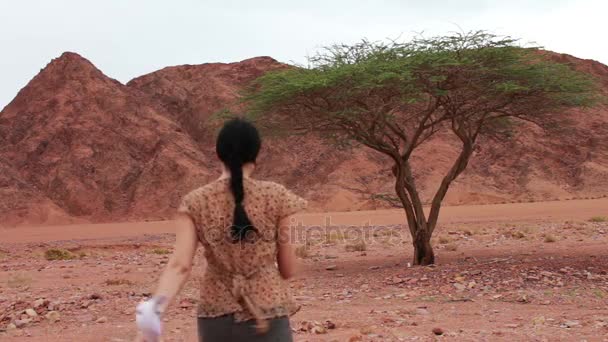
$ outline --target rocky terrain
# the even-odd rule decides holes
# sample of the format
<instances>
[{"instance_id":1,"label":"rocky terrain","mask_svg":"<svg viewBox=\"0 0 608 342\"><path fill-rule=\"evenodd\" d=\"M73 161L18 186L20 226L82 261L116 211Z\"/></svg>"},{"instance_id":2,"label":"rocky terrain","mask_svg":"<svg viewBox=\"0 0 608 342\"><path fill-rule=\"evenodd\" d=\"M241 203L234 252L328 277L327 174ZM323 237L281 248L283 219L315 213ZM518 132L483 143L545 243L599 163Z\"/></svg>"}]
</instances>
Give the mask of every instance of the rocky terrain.
<instances>
[{"instance_id":1,"label":"rocky terrain","mask_svg":"<svg viewBox=\"0 0 608 342\"><path fill-rule=\"evenodd\" d=\"M74 53L65 53L47 65L0 113L0 226L166 219L170 218L181 196L190 190L212 179L219 171L214 152L213 139L217 122L210 119L222 108L239 109L238 94L249 82L265 72L286 66L267 56L230 64L218 63L169 67L137 78L124 85L106 76L86 59ZM511 138L500 143L482 142L473 157L468 170L455 182L446 199L447 204L495 203L580 198L598 198L608 193L608 107L600 106L561 114L571 123L547 131L527 125L517 125ZM363 148L341 152L317 135L267 138L259 163L258 177L282 182L310 200L312 211L337 211L383 208L388 204L372 200L371 193L391 193L393 187L387 159ZM438 137L424 146L414 157L415 175L424 199L428 199L457 152L457 144L448 137ZM604 93L608 93L608 67L596 62L550 53L550 57L593 75L600 81Z\"/></svg>"},{"instance_id":2,"label":"rocky terrain","mask_svg":"<svg viewBox=\"0 0 608 342\"><path fill-rule=\"evenodd\" d=\"M333 226L313 231L306 227L297 231L297 254L302 265L301 274L289 284L301 309L290 321L297 341L608 341L608 315L605 308L608 295L608 258L605 247L608 233L608 219L605 200L571 201L552 206L541 203L491 206L497 219L482 218L482 214L460 207L451 209L433 240L438 258L435 267L409 267L411 239L403 225L390 224L353 227ZM152 223L134 223L129 225L134 234L127 238L124 227L106 227L114 236L101 237L104 230L81 227L85 234L76 239L69 226L53 227L53 238L39 238L25 234L11 237L10 242L0 242L0 341L130 341L135 334L134 309L137 303L149 297L172 249L173 237L169 234L143 235L152 231ZM204 272L204 260L198 255L191 280L165 316L165 341L196 341L195 305L198 295L197 282ZM518 212L521 206L532 207L535 217L523 219ZM399 212L385 212L382 217L398 222ZM349 225L358 221L353 212L343 216ZM590 216L579 208L584 208L605 216Z\"/></svg>"}]
</instances>

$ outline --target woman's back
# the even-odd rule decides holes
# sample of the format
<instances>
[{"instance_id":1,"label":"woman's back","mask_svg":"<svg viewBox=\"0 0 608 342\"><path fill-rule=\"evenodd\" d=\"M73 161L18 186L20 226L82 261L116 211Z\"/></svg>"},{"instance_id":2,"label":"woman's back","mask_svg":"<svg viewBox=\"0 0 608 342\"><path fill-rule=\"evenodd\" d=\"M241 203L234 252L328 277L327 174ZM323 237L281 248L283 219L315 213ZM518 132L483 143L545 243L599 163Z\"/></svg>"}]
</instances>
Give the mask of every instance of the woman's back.
<instances>
[{"instance_id":1,"label":"woman's back","mask_svg":"<svg viewBox=\"0 0 608 342\"><path fill-rule=\"evenodd\" d=\"M243 178L244 199L243 205L254 229L241 241L235 242L231 234L235 204L230 188L230 178L223 178L197 189L185 196L179 210L192 218L200 241L204 248L204 253L208 266L200 285L201 295L198 313L200 317L214 317L234 313L237 322L254 318L270 318L288 315L296 309L290 297L287 284L281 277L276 265L277 255L278 224L283 219L306 207L306 201L295 195L277 183L256 180L249 178ZM256 308L243 307L239 300L238 293L246 296ZM259 310L257 315L251 311Z\"/></svg>"}]
</instances>

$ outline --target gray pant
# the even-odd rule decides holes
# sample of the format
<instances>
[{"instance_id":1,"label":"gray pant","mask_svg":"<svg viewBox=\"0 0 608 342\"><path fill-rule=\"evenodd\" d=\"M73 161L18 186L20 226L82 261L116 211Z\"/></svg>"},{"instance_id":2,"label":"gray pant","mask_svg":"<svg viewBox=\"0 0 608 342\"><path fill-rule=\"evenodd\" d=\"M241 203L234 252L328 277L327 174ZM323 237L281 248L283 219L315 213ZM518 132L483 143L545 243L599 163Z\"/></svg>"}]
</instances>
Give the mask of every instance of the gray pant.
<instances>
[{"instance_id":1,"label":"gray pant","mask_svg":"<svg viewBox=\"0 0 608 342\"><path fill-rule=\"evenodd\" d=\"M199 341L203 342L225 342L238 341L267 342L292 342L293 339L288 317L275 318L270 320L270 328L268 332L264 334L257 334L254 320L243 322L235 322L233 315L225 315L214 318L198 318L198 323Z\"/></svg>"}]
</instances>

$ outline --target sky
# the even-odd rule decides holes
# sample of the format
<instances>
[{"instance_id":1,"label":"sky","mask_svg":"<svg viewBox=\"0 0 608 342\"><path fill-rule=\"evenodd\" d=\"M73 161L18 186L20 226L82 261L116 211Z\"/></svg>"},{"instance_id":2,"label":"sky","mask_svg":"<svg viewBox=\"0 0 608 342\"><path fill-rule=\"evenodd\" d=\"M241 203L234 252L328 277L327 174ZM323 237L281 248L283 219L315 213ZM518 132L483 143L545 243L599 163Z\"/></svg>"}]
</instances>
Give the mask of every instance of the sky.
<instances>
[{"instance_id":1,"label":"sky","mask_svg":"<svg viewBox=\"0 0 608 342\"><path fill-rule=\"evenodd\" d=\"M482 29L519 38L524 42L533 42L548 49L608 64L608 46L605 41L608 1L604 0L368 0L217 0L97 0L0 0L0 109L8 104L23 87L51 60L65 51L77 52L92 62L107 75L124 83L135 77L172 65L199 64L210 62L233 62L257 56L270 56L282 62L303 63L321 47L335 43L352 43L364 38L375 40L395 38L407 39L423 31L425 36Z\"/></svg>"}]
</instances>

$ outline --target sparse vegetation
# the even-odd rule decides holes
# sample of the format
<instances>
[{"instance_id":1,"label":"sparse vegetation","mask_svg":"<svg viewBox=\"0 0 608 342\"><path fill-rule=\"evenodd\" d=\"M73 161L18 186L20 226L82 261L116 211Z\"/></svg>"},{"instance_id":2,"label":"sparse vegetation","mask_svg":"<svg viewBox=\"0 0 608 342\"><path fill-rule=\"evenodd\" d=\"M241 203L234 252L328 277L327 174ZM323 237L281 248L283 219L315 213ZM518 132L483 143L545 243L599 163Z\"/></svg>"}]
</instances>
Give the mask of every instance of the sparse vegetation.
<instances>
[{"instance_id":1,"label":"sparse vegetation","mask_svg":"<svg viewBox=\"0 0 608 342\"><path fill-rule=\"evenodd\" d=\"M602 216L595 216L591 218L590 217L589 222L598 223L608 222L608 217Z\"/></svg>"},{"instance_id":2,"label":"sparse vegetation","mask_svg":"<svg viewBox=\"0 0 608 342\"><path fill-rule=\"evenodd\" d=\"M71 260L77 258L74 254L67 250L63 249L50 249L45 251L44 255L45 259L50 261L65 260Z\"/></svg>"},{"instance_id":3,"label":"sparse vegetation","mask_svg":"<svg viewBox=\"0 0 608 342\"><path fill-rule=\"evenodd\" d=\"M516 232L512 232L511 236L516 239L521 239L525 238L526 235L523 232L519 231L514 231Z\"/></svg>"},{"instance_id":4,"label":"sparse vegetation","mask_svg":"<svg viewBox=\"0 0 608 342\"><path fill-rule=\"evenodd\" d=\"M306 245L301 245L296 247L295 249L295 253L298 258L305 259L309 257L309 247L305 244Z\"/></svg>"},{"instance_id":5,"label":"sparse vegetation","mask_svg":"<svg viewBox=\"0 0 608 342\"><path fill-rule=\"evenodd\" d=\"M367 250L367 246L365 242L366 241L360 240L359 241L349 244L348 243L345 247L345 250L349 252L358 252L365 251Z\"/></svg>"},{"instance_id":6,"label":"sparse vegetation","mask_svg":"<svg viewBox=\"0 0 608 342\"><path fill-rule=\"evenodd\" d=\"M119 278L115 279L109 279L104 282L105 285L112 286L129 285L133 285L133 282L127 279Z\"/></svg>"},{"instance_id":7,"label":"sparse vegetation","mask_svg":"<svg viewBox=\"0 0 608 342\"><path fill-rule=\"evenodd\" d=\"M172 253L168 250L163 248L156 248L151 251L152 254L161 255L167 255Z\"/></svg>"},{"instance_id":8,"label":"sparse vegetation","mask_svg":"<svg viewBox=\"0 0 608 342\"><path fill-rule=\"evenodd\" d=\"M325 236L325 243L328 244L335 244L341 241L344 241L346 237L344 233L341 231L331 231L333 232L326 233Z\"/></svg>"},{"instance_id":9,"label":"sparse vegetation","mask_svg":"<svg viewBox=\"0 0 608 342\"><path fill-rule=\"evenodd\" d=\"M546 234L544 238L544 242L547 243L553 243L557 241L557 239L554 235L548 234Z\"/></svg>"},{"instance_id":10,"label":"sparse vegetation","mask_svg":"<svg viewBox=\"0 0 608 342\"><path fill-rule=\"evenodd\" d=\"M446 244L450 243L451 240L448 237L444 236L440 236L439 239L439 243L442 244Z\"/></svg>"}]
</instances>

